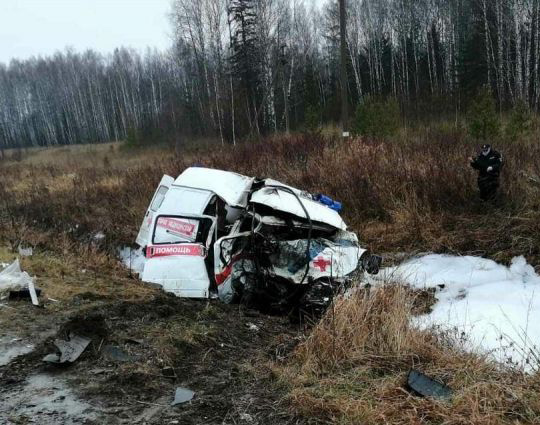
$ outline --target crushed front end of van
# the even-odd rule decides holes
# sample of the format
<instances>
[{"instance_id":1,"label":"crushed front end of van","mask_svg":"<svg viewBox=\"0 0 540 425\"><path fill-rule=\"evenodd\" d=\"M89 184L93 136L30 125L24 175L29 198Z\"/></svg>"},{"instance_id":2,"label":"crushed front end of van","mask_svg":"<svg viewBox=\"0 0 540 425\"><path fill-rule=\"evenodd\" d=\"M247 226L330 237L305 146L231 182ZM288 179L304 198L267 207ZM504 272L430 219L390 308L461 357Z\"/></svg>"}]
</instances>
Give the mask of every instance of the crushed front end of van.
<instances>
[{"instance_id":1,"label":"crushed front end of van","mask_svg":"<svg viewBox=\"0 0 540 425\"><path fill-rule=\"evenodd\" d=\"M207 298L214 294L227 303L240 302L271 312L324 311L337 291L349 286L356 275L366 272L374 274L380 269L381 257L370 254L360 246L356 234L349 232L338 212L342 205L324 196L316 196L271 179L257 179L225 171L191 166L176 179L168 176L163 177L146 213L136 241L144 250L146 258L141 280L158 284L165 290L182 297Z\"/></svg>"}]
</instances>

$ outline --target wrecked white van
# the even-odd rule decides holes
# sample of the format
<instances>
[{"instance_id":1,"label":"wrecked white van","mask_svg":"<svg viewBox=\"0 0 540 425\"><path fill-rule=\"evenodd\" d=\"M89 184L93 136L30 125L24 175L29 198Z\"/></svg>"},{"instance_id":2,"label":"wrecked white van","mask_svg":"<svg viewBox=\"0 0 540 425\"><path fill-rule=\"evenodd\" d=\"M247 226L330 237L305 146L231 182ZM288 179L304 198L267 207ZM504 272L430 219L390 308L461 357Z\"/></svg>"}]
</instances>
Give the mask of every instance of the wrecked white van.
<instances>
[{"instance_id":1,"label":"wrecked white van","mask_svg":"<svg viewBox=\"0 0 540 425\"><path fill-rule=\"evenodd\" d=\"M182 297L206 298L216 293L222 301L262 305L269 310L285 310L294 307L319 306L323 309L337 288L347 283L355 272L377 273L382 258L368 254L366 250L360 247L356 235L349 231L337 211L318 201L310 194L271 179L258 179L220 170L192 167L185 170L176 180L168 176L163 177L147 210L136 241L144 250L146 258L142 280L162 285L163 289Z\"/></svg>"}]
</instances>

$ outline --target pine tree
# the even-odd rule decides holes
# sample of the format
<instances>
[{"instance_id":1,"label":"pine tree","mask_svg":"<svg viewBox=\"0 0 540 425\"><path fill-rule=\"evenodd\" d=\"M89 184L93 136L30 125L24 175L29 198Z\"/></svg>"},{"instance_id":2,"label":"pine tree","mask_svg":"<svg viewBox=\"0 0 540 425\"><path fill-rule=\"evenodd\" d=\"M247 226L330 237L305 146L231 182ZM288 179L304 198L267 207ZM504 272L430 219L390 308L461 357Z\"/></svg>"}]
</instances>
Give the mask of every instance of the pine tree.
<instances>
[{"instance_id":1,"label":"pine tree","mask_svg":"<svg viewBox=\"0 0 540 425\"><path fill-rule=\"evenodd\" d=\"M486 141L498 135L500 127L499 118L496 111L495 102L491 94L489 87L484 86L479 92L475 100L472 104L469 110L469 131L471 136L477 140Z\"/></svg>"},{"instance_id":2,"label":"pine tree","mask_svg":"<svg viewBox=\"0 0 540 425\"><path fill-rule=\"evenodd\" d=\"M247 102L251 116L255 118L255 112L260 84L259 77L259 68L257 50L256 21L257 18L255 6L255 0L232 0L229 6L228 12L233 28L231 39L232 55L230 59L231 64L231 68L235 77L247 98Z\"/></svg>"}]
</instances>

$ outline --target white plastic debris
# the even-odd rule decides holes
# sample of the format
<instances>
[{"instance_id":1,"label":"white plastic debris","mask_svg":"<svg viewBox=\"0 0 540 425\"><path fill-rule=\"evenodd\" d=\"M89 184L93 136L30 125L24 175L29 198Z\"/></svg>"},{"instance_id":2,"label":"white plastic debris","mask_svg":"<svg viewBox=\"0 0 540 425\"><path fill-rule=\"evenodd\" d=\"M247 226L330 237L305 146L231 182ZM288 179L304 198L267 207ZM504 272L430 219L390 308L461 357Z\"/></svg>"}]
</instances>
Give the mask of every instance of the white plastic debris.
<instances>
[{"instance_id":1,"label":"white plastic debris","mask_svg":"<svg viewBox=\"0 0 540 425\"><path fill-rule=\"evenodd\" d=\"M19 260L17 259L10 265L0 272L0 298L4 298L9 295L9 291L17 291L29 289L31 285L33 289L34 280L27 272L23 272L21 269Z\"/></svg>"},{"instance_id":2,"label":"white plastic debris","mask_svg":"<svg viewBox=\"0 0 540 425\"><path fill-rule=\"evenodd\" d=\"M246 325L250 331L257 332L259 331L259 326L253 323L246 323Z\"/></svg>"},{"instance_id":3,"label":"white plastic debris","mask_svg":"<svg viewBox=\"0 0 540 425\"><path fill-rule=\"evenodd\" d=\"M94 241L99 242L100 242L105 239L106 235L102 232L101 231L97 233L93 236Z\"/></svg>"},{"instance_id":4,"label":"white plastic debris","mask_svg":"<svg viewBox=\"0 0 540 425\"><path fill-rule=\"evenodd\" d=\"M38 296L37 295L33 280L28 283L28 288L30 295L32 303L35 306L39 306Z\"/></svg>"},{"instance_id":5,"label":"white plastic debris","mask_svg":"<svg viewBox=\"0 0 540 425\"><path fill-rule=\"evenodd\" d=\"M33 249L32 247L24 248L19 245L18 250L19 255L23 257L28 257L33 255Z\"/></svg>"},{"instance_id":6,"label":"white plastic debris","mask_svg":"<svg viewBox=\"0 0 540 425\"><path fill-rule=\"evenodd\" d=\"M189 389L181 387L179 387L176 389L174 401L170 404L173 406L187 402L193 399L195 393Z\"/></svg>"}]
</instances>

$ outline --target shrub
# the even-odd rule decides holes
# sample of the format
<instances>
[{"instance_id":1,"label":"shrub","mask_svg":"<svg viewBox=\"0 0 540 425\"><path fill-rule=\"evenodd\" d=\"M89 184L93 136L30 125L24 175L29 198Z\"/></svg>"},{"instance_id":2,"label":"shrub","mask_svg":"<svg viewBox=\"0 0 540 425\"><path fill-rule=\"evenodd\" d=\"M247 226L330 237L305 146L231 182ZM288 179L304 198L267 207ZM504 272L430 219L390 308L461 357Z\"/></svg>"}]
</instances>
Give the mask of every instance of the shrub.
<instances>
[{"instance_id":1,"label":"shrub","mask_svg":"<svg viewBox=\"0 0 540 425\"><path fill-rule=\"evenodd\" d=\"M400 124L400 111L398 102L395 98L381 99L382 98L366 97L363 102L359 104L356 111L354 128L357 133L366 136L383 138L391 136L395 134L399 128Z\"/></svg>"},{"instance_id":2,"label":"shrub","mask_svg":"<svg viewBox=\"0 0 540 425\"><path fill-rule=\"evenodd\" d=\"M127 131L127 135L125 143L125 147L132 148L139 146L141 142L138 131L134 127L130 127Z\"/></svg>"},{"instance_id":3,"label":"shrub","mask_svg":"<svg viewBox=\"0 0 540 425\"><path fill-rule=\"evenodd\" d=\"M499 134L500 127L500 123L495 106L495 102L488 87L484 87L479 93L469 109L469 132L472 137L477 140L486 140L495 137Z\"/></svg>"}]
</instances>

